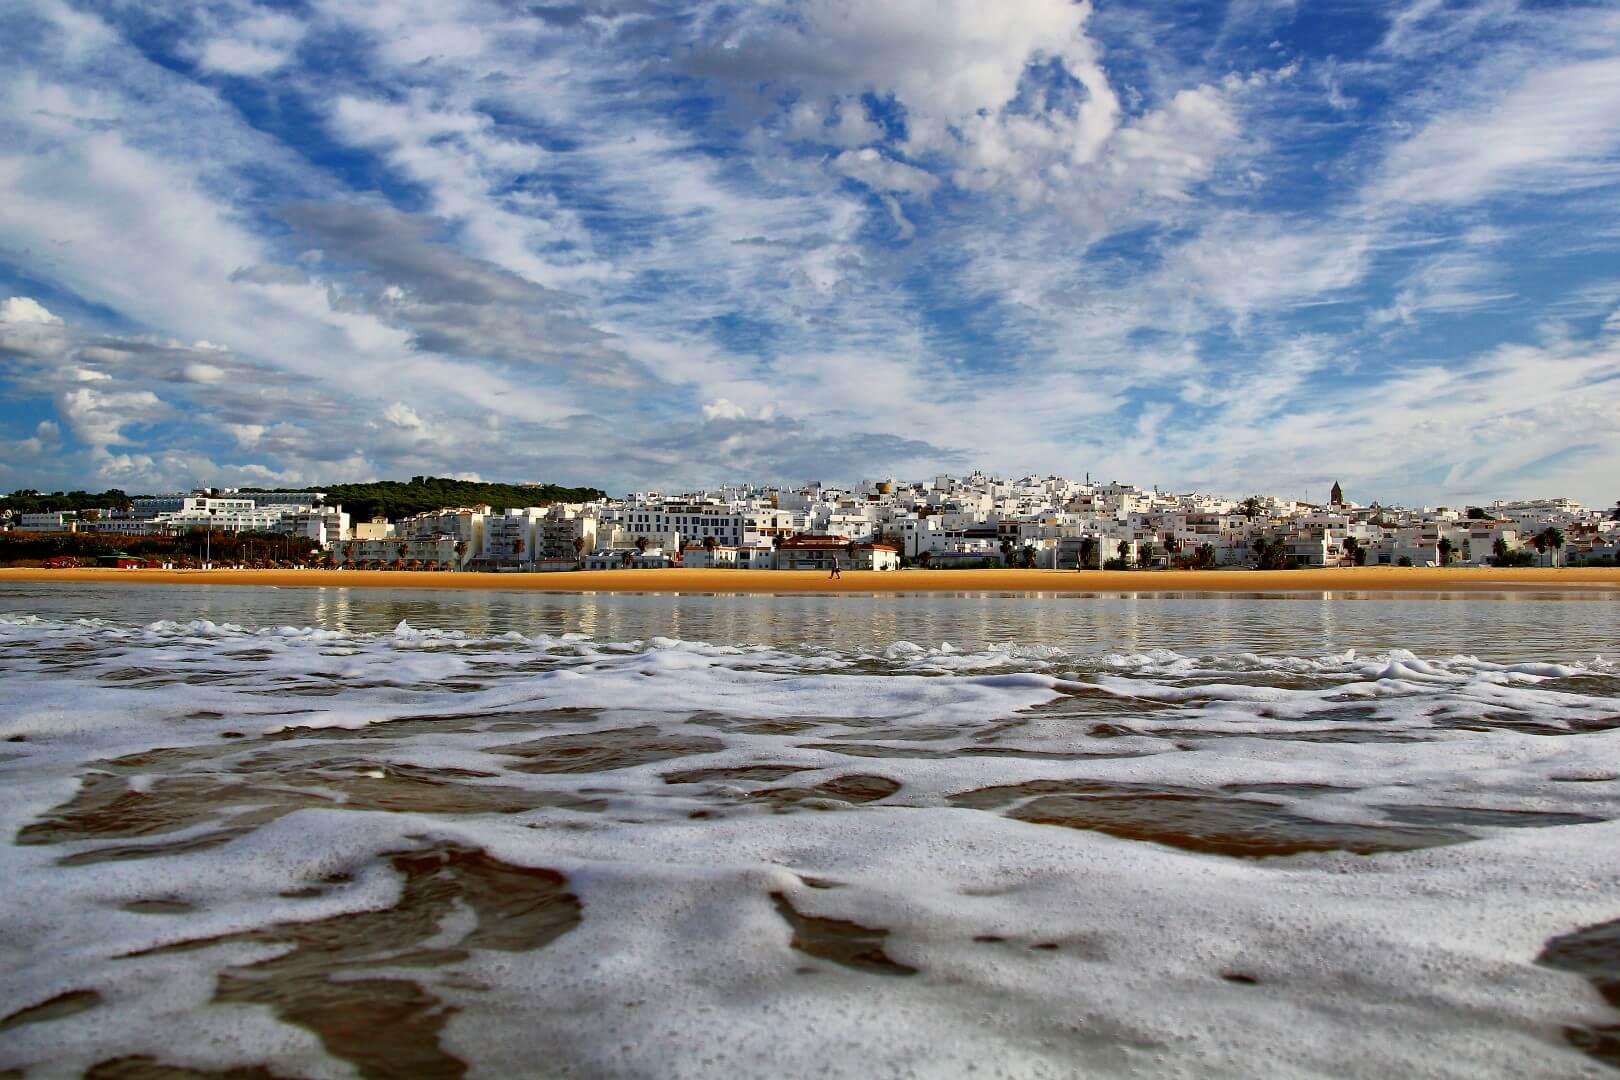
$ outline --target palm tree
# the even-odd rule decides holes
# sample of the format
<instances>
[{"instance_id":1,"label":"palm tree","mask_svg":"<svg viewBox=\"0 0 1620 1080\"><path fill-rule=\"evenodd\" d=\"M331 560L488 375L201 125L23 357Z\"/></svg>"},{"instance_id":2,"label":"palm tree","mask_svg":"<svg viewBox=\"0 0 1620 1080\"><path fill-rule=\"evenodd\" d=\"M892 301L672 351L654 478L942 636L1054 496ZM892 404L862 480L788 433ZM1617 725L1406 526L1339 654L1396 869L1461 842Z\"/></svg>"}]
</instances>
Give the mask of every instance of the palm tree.
<instances>
[{"instance_id":1,"label":"palm tree","mask_svg":"<svg viewBox=\"0 0 1620 1080\"><path fill-rule=\"evenodd\" d=\"M576 536L572 543L577 562L581 559L588 545L586 539L582 536Z\"/></svg>"},{"instance_id":2,"label":"palm tree","mask_svg":"<svg viewBox=\"0 0 1620 1080\"><path fill-rule=\"evenodd\" d=\"M1153 544L1149 542L1141 545L1138 551L1137 563L1137 567L1141 569L1145 569L1151 566L1153 555Z\"/></svg>"},{"instance_id":3,"label":"palm tree","mask_svg":"<svg viewBox=\"0 0 1620 1080\"><path fill-rule=\"evenodd\" d=\"M1550 526L1539 535L1545 538L1547 546L1553 548L1555 559L1557 552L1565 545L1565 535L1556 527Z\"/></svg>"},{"instance_id":4,"label":"palm tree","mask_svg":"<svg viewBox=\"0 0 1620 1080\"><path fill-rule=\"evenodd\" d=\"M638 554L644 554L652 542L646 536L637 536L634 541L634 546Z\"/></svg>"},{"instance_id":5,"label":"palm tree","mask_svg":"<svg viewBox=\"0 0 1620 1080\"><path fill-rule=\"evenodd\" d=\"M1127 559L1129 554L1129 545L1127 541L1121 540L1116 544L1116 556L1119 560L1123 561Z\"/></svg>"},{"instance_id":6,"label":"palm tree","mask_svg":"<svg viewBox=\"0 0 1620 1080\"><path fill-rule=\"evenodd\" d=\"M1029 569L1034 568L1036 557L1036 548L1031 544L1025 544L1022 548L1020 553L1022 568Z\"/></svg>"},{"instance_id":7,"label":"palm tree","mask_svg":"<svg viewBox=\"0 0 1620 1080\"><path fill-rule=\"evenodd\" d=\"M1509 549L1505 538L1499 537L1493 542L1492 548L1495 564L1500 567L1505 565L1509 554Z\"/></svg>"},{"instance_id":8,"label":"palm tree","mask_svg":"<svg viewBox=\"0 0 1620 1080\"><path fill-rule=\"evenodd\" d=\"M1344 539L1342 543L1342 549L1345 555L1348 556L1352 563L1356 565L1362 564L1358 559L1360 548L1360 540L1352 535Z\"/></svg>"},{"instance_id":9,"label":"palm tree","mask_svg":"<svg viewBox=\"0 0 1620 1080\"><path fill-rule=\"evenodd\" d=\"M917 555L917 561L920 566L927 568L932 560L932 552L929 550L924 550Z\"/></svg>"},{"instance_id":10,"label":"palm tree","mask_svg":"<svg viewBox=\"0 0 1620 1080\"><path fill-rule=\"evenodd\" d=\"M1206 543L1199 546L1196 553L1196 564L1198 568L1203 569L1211 568L1215 565L1216 557L1215 547L1211 544Z\"/></svg>"},{"instance_id":11,"label":"palm tree","mask_svg":"<svg viewBox=\"0 0 1620 1080\"><path fill-rule=\"evenodd\" d=\"M468 545L466 541L459 540L454 543L454 551L456 558L456 565L458 569L462 565L468 550Z\"/></svg>"},{"instance_id":12,"label":"palm tree","mask_svg":"<svg viewBox=\"0 0 1620 1080\"><path fill-rule=\"evenodd\" d=\"M1261 501L1258 496L1251 496L1242 501L1240 512L1247 518L1252 520L1260 514L1262 506Z\"/></svg>"},{"instance_id":13,"label":"palm tree","mask_svg":"<svg viewBox=\"0 0 1620 1080\"><path fill-rule=\"evenodd\" d=\"M409 551L409 546L404 543L399 543L396 548L398 558L395 563L395 569L399 569Z\"/></svg>"},{"instance_id":14,"label":"palm tree","mask_svg":"<svg viewBox=\"0 0 1620 1080\"><path fill-rule=\"evenodd\" d=\"M1098 551L1098 541L1093 537L1088 536L1081 539L1079 547L1079 553L1077 569L1088 569L1093 565Z\"/></svg>"},{"instance_id":15,"label":"palm tree","mask_svg":"<svg viewBox=\"0 0 1620 1080\"><path fill-rule=\"evenodd\" d=\"M702 543L702 548L711 556L710 560L712 565L712 556L719 546L718 539L711 534L704 537ZM853 550L853 543L850 548Z\"/></svg>"},{"instance_id":16,"label":"palm tree","mask_svg":"<svg viewBox=\"0 0 1620 1080\"><path fill-rule=\"evenodd\" d=\"M1451 559L1456 546L1449 537L1441 537L1437 545L1437 549L1441 565L1446 566L1450 565Z\"/></svg>"}]
</instances>

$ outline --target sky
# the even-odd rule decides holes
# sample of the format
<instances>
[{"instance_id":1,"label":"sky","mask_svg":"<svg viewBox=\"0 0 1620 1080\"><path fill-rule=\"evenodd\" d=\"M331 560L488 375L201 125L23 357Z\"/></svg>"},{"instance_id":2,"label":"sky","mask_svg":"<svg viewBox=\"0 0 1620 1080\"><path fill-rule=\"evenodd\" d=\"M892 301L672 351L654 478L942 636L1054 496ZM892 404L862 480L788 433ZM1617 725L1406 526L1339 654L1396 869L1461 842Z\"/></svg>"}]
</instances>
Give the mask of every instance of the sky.
<instances>
[{"instance_id":1,"label":"sky","mask_svg":"<svg viewBox=\"0 0 1620 1080\"><path fill-rule=\"evenodd\" d=\"M1322 502L1335 479L1352 501L1438 505L1542 495L1612 506L1620 487L1620 6L1502 0L1142 2L1043 0L284 0L9 0L0 7L0 487L164 489L330 483L429 474L669 491L725 482L803 483L960 473L1055 474L1235 495L1261 491Z\"/></svg>"}]
</instances>

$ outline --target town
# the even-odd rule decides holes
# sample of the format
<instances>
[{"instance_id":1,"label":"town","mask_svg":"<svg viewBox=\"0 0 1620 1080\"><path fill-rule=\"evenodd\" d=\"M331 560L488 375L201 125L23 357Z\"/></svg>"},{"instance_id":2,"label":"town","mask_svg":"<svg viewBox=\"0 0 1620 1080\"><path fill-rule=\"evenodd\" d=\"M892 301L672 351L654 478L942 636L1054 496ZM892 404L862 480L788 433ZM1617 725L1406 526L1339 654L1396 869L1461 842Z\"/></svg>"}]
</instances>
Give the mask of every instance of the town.
<instances>
[{"instance_id":1,"label":"town","mask_svg":"<svg viewBox=\"0 0 1620 1080\"><path fill-rule=\"evenodd\" d=\"M1614 565L1620 557L1620 505L1599 511L1562 498L1414 508L1355 503L1335 483L1320 505L1260 495L1237 499L1051 476L1004 480L976 471L965 477L941 475L922 481L868 480L846 488L813 483L797 487L730 486L672 496L651 491L589 501L495 509L488 505L450 506L398 518L357 520L321 491L250 491L222 488L128 499L125 505L42 512L0 511L0 527L16 537L96 533L136 548L136 541L170 538L162 565L194 566L232 564L312 565L335 569L524 572L690 567L826 571L1018 567L1047 569L1288 568L1373 566ZM46 565L78 565L76 555L55 555ZM119 565L148 565L150 558L113 556Z\"/></svg>"}]
</instances>

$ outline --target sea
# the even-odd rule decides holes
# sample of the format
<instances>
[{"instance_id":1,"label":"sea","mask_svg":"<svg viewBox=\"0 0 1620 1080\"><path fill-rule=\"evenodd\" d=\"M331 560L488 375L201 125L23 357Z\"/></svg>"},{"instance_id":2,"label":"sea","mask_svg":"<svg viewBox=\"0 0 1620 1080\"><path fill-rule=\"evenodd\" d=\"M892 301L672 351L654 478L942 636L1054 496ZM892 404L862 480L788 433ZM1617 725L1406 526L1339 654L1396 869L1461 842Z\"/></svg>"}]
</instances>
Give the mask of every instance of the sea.
<instances>
[{"instance_id":1,"label":"sea","mask_svg":"<svg viewBox=\"0 0 1620 1080\"><path fill-rule=\"evenodd\" d=\"M489 591L3 583L0 607L0 1076L57 1077L1612 1077L1620 1070L1620 605L1610 594L608 595Z\"/></svg>"}]
</instances>

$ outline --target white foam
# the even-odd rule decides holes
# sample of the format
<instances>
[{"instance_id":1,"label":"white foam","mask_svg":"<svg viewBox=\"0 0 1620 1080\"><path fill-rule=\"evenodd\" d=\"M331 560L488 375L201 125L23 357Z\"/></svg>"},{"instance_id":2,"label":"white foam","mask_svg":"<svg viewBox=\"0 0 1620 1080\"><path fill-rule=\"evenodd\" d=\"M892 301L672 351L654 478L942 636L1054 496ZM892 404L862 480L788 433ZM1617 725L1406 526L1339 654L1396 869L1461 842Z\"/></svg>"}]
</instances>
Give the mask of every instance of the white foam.
<instances>
[{"instance_id":1,"label":"white foam","mask_svg":"<svg viewBox=\"0 0 1620 1080\"><path fill-rule=\"evenodd\" d=\"M0 616L8 707L0 721L0 752L0 825L14 834L70 800L86 775L105 771L141 798L162 798L167 781L239 780L324 798L210 849L65 867L57 860L118 845L204 838L258 803L224 798L217 814L169 833L0 847L8 903L0 943L0 1017L69 990L96 988L106 1003L74 1017L19 1027L0 1042L0 1066L79 1071L105 1058L142 1053L196 1068L262 1063L286 1075L348 1076L312 1035L253 1007L208 1004L219 971L268 954L261 943L119 959L153 947L396 904L401 888L383 853L454 843L564 874L585 907L581 925L536 953L477 952L465 963L410 973L455 1008L444 1043L487 1075L526 1074L538 1060L559 1075L958 1075L989 1063L1006 1075L1579 1075L1589 1064L1559 1034L1565 1025L1615 1022L1584 980L1531 963L1549 937L1613 918L1620 805L1617 668L1609 661L1508 664L1398 650L1301 655L1082 652L1045 644L894 643L877 650L795 649L674 639L598 641L581 634L476 634L403 622L383 634L199 620L134 625ZM1516 829L1463 824L1472 842L1414 852L1240 860L1017 820L952 802L967 791L1039 780L1197 790L1213 798L1260 798L1322 823L1389 826L1391 810L1439 807L1590 816L1603 822ZM364 810L344 785L400 766L473 772L455 784L534 794L523 812L442 814ZM593 773L524 771L547 739L647 727L696 751ZM891 931L879 947L918 976L872 975L797 951L772 892L807 914ZM760 791L820 785L872 773L900 784L894 796L860 809L827 797L784 809ZM803 770L769 782L738 775L673 785L669 774L765 764ZM249 772L253 755L309 753L309 771ZM195 905L185 916L138 914L121 905L160 897ZM111 766L125 754L215 747L191 759ZM459 907L430 940L452 949L473 924ZM341 872L354 881L307 900L284 896ZM560 792L594 804L553 806Z\"/></svg>"}]
</instances>

